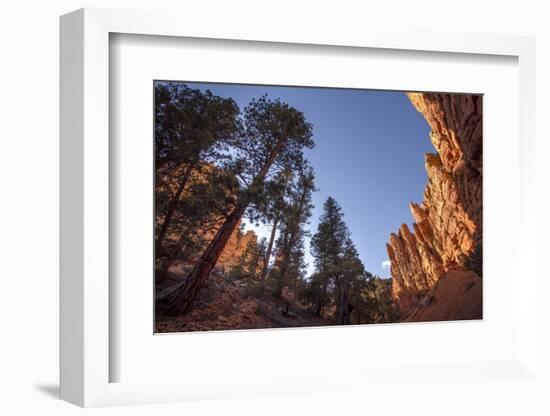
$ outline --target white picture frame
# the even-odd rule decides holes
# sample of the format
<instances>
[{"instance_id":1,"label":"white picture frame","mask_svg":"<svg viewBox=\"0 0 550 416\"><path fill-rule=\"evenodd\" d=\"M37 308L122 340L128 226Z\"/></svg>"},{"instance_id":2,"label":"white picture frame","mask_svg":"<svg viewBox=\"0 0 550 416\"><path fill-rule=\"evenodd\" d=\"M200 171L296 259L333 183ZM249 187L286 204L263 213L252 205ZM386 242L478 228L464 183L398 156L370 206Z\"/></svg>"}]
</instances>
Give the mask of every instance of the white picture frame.
<instances>
[{"instance_id":1,"label":"white picture frame","mask_svg":"<svg viewBox=\"0 0 550 416\"><path fill-rule=\"evenodd\" d=\"M307 32L296 27L281 28L276 25L249 26L244 16L241 22L221 20L207 27L196 21L172 13L123 11L102 9L83 9L61 17L61 337L60 341L61 377L61 398L82 407L179 401L203 398L236 397L268 394L320 392L354 388L398 379L426 383L456 380L477 383L487 380L537 381L536 339L536 272L533 259L536 227L534 194L535 190L535 42L533 38L502 35L408 31L355 30L330 32L312 23ZM333 368L324 372L328 375L321 382L318 374L271 374L260 380L244 380L221 374L218 380L195 378L179 381L111 382L110 366L117 357L110 348L110 312L111 308L109 242L110 213L109 198L111 160L109 156L109 35L114 33L259 42L276 42L281 44L326 45L337 48L372 48L390 50L426 51L443 54L503 55L517 58L519 69L519 202L517 266L521 265L523 276L517 296L518 343L516 353L505 360L462 363L444 362L405 368L385 368L383 361L378 368ZM240 30L233 30L237 22Z\"/></svg>"}]
</instances>

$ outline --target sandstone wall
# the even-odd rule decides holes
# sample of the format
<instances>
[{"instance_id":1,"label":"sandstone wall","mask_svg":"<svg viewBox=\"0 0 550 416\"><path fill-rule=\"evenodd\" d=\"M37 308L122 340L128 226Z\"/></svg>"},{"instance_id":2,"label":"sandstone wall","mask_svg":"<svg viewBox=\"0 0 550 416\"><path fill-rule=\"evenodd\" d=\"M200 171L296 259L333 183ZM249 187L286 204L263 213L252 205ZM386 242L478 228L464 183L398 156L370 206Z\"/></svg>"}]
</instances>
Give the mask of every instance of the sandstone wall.
<instances>
[{"instance_id":1,"label":"sandstone wall","mask_svg":"<svg viewBox=\"0 0 550 416\"><path fill-rule=\"evenodd\" d=\"M415 221L412 231L404 223L397 233L392 233L387 247L393 281L392 293L402 313L406 316L422 305L428 292L437 287L438 283L449 271L459 269L472 269L481 274L482 218L482 97L473 95L436 94L426 93L408 93L409 99L416 108L426 119L432 130L430 137L437 153L425 155L425 162L428 178L422 204L411 203L410 208Z\"/></svg>"}]
</instances>

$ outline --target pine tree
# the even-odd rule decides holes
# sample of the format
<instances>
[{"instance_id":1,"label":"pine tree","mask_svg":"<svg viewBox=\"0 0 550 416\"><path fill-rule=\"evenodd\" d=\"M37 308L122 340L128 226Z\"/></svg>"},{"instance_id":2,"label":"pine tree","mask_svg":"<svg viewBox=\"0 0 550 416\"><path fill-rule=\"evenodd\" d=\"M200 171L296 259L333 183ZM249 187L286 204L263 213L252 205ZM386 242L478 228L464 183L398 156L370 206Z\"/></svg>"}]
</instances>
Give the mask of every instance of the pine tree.
<instances>
[{"instance_id":1,"label":"pine tree","mask_svg":"<svg viewBox=\"0 0 550 416\"><path fill-rule=\"evenodd\" d=\"M344 253L344 247L350 236L349 230L343 220L343 216L341 208L333 198L329 197L325 203L323 214L321 215L316 234L312 237L311 244L311 251L315 261L315 266L316 272L311 281L310 289L306 293L307 297L313 304L313 310L316 315L321 316L323 310L328 304L341 271L341 259Z\"/></svg>"},{"instance_id":2,"label":"pine tree","mask_svg":"<svg viewBox=\"0 0 550 416\"><path fill-rule=\"evenodd\" d=\"M189 311L203 284L210 274L233 232L249 207L265 197L266 188L265 183L282 168L295 168L303 164L303 147L313 147L312 134L312 127L306 120L302 113L278 100L270 100L264 96L257 100L253 100L245 109L243 121L244 127L243 134L231 142L231 154L233 159L232 170L241 183L241 190L238 194L237 202L198 261L181 286L175 289L170 298L165 300L166 312L172 314L182 314Z\"/></svg>"},{"instance_id":3,"label":"pine tree","mask_svg":"<svg viewBox=\"0 0 550 416\"><path fill-rule=\"evenodd\" d=\"M383 279L378 276L374 276L366 271L356 290L353 291L353 296L351 301L354 306L354 314L353 319L354 323L382 323L397 322L399 319L399 313L392 299L392 279Z\"/></svg>"},{"instance_id":4,"label":"pine tree","mask_svg":"<svg viewBox=\"0 0 550 416\"><path fill-rule=\"evenodd\" d=\"M343 219L343 214L341 208L333 198L329 197L325 203L316 234L312 237L311 250L315 260L316 273L310 278L302 297L313 306L313 311L316 315L321 316L324 308L331 304L335 306L335 318L338 324L351 324L351 315L355 306L356 294L360 293L365 282L364 278L365 270L354 245L348 228Z\"/></svg>"},{"instance_id":5,"label":"pine tree","mask_svg":"<svg viewBox=\"0 0 550 416\"><path fill-rule=\"evenodd\" d=\"M269 268L269 265L272 253L278 226L285 213L287 206L285 199L289 187L289 183L292 179L293 173L290 169L283 169L269 185L271 189L267 192L272 196L266 200L265 206L261 209L264 214L265 221L272 224L270 236L263 261L262 269L260 278L261 280L261 291L263 291Z\"/></svg>"},{"instance_id":6,"label":"pine tree","mask_svg":"<svg viewBox=\"0 0 550 416\"><path fill-rule=\"evenodd\" d=\"M259 275L260 264L265 254L266 241L263 237L260 241L256 241L256 239L252 239L248 242L246 247L240 256L239 260L235 266L233 266L229 272L229 278L232 280L238 280L245 279L253 284L257 283Z\"/></svg>"},{"instance_id":7,"label":"pine tree","mask_svg":"<svg viewBox=\"0 0 550 416\"><path fill-rule=\"evenodd\" d=\"M156 263L157 267L156 280L160 283L165 277L169 267L176 261L181 260L183 264L188 264L196 260L205 247L206 242L212 232L216 231L220 224L225 218L226 214L234 205L234 201L231 195L238 185L236 181L222 169L208 165L197 168L196 173L186 186L185 193L181 195L174 214L171 220L170 232L164 242L161 251L156 252Z\"/></svg>"},{"instance_id":8,"label":"pine tree","mask_svg":"<svg viewBox=\"0 0 550 416\"><path fill-rule=\"evenodd\" d=\"M345 243L344 252L339 267L341 272L335 276L335 291L336 319L339 324L347 324L351 323L351 313L355 307L354 294L360 292L363 281L362 278L365 272L364 267L359 257L356 249L350 238Z\"/></svg>"},{"instance_id":9,"label":"pine tree","mask_svg":"<svg viewBox=\"0 0 550 416\"><path fill-rule=\"evenodd\" d=\"M254 250L253 250L247 266L250 271L250 276L255 280L255 284L260 278L260 276L263 259L265 259L267 248L267 243L265 238L261 238L260 241L254 244Z\"/></svg>"},{"instance_id":10,"label":"pine tree","mask_svg":"<svg viewBox=\"0 0 550 416\"><path fill-rule=\"evenodd\" d=\"M194 208L197 202L184 197L184 192L196 198L208 192L219 192L221 186L225 186L227 181L231 182L230 177L215 169L211 169L212 165L220 167L227 158L228 144L241 129L238 117L239 109L233 100L219 97L211 93L189 88L186 84L159 82L155 84L155 207L157 217L155 235L157 260L166 255L165 240L174 221L181 217L185 218L184 224L177 224L176 228L188 235L193 231L185 228L210 216L209 210L203 210L198 216ZM203 181L201 192L188 192L195 176L206 176L208 180ZM167 251L178 252L177 247ZM206 190L209 185L212 189Z\"/></svg>"},{"instance_id":11,"label":"pine tree","mask_svg":"<svg viewBox=\"0 0 550 416\"><path fill-rule=\"evenodd\" d=\"M281 298L283 289L286 285L295 286L297 280L303 278L305 265L304 260L304 239L308 234L304 227L308 222L313 208L312 199L312 193L315 189L315 176L312 168L308 165L304 165L298 175L295 182L291 186L289 190L289 200L285 208L282 212L281 221L281 230L279 238L277 242L277 259L275 263L275 279L276 281L274 297Z\"/></svg>"},{"instance_id":12,"label":"pine tree","mask_svg":"<svg viewBox=\"0 0 550 416\"><path fill-rule=\"evenodd\" d=\"M328 285L331 277L322 272L317 271L310 276L300 295L300 297L303 301L312 306L312 311L316 316L321 317L323 312L323 308L330 303L330 296L328 290Z\"/></svg>"}]
</instances>

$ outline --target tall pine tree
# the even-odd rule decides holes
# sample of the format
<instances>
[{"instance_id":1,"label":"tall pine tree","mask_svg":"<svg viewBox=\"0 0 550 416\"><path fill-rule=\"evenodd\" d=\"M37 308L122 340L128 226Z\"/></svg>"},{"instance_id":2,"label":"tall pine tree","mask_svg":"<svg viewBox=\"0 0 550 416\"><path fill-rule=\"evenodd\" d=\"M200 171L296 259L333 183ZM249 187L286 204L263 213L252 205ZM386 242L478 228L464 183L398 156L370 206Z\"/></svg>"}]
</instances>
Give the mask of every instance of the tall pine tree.
<instances>
[{"instance_id":1,"label":"tall pine tree","mask_svg":"<svg viewBox=\"0 0 550 416\"><path fill-rule=\"evenodd\" d=\"M273 196L267 199L263 211L266 222L271 223L271 232L264 258L260 277L261 281L261 290L263 290L269 269L269 265L275 241L275 238L280 221L284 216L288 205L285 199L289 189L289 183L292 179L293 173L290 169L283 169L276 177L274 181L269 184L271 188L269 193Z\"/></svg>"},{"instance_id":2,"label":"tall pine tree","mask_svg":"<svg viewBox=\"0 0 550 416\"><path fill-rule=\"evenodd\" d=\"M281 299L283 288L287 285L294 287L298 279L302 279L305 267L304 258L304 238L308 235L308 231L304 227L308 222L314 207L312 201L312 194L315 190L315 175L312 167L305 164L300 171L296 178L295 182L290 186L287 205L281 220L281 230L277 244L277 256L274 269L275 289L274 296Z\"/></svg>"},{"instance_id":3,"label":"tall pine tree","mask_svg":"<svg viewBox=\"0 0 550 416\"><path fill-rule=\"evenodd\" d=\"M168 299L164 300L166 312L175 315L188 312L205 281L214 267L234 230L249 207L256 201L265 197L266 188L265 183L282 168L295 168L303 164L303 147L313 147L312 127L305 119L303 113L278 100L270 100L264 96L257 100L253 100L245 109L243 120L244 129L242 134L231 142L231 155L233 159L233 171L241 183L241 190L238 194L237 202L198 261L181 286L175 289Z\"/></svg>"},{"instance_id":4,"label":"tall pine tree","mask_svg":"<svg viewBox=\"0 0 550 416\"><path fill-rule=\"evenodd\" d=\"M303 296L313 306L313 310L316 315L321 316L324 308L333 304L335 308L335 320L341 324L349 324L351 320L351 313L354 307L353 300L354 293L359 290L364 277L365 270L352 241L349 230L343 219L343 214L341 208L333 198L329 197L324 205L324 211L320 219L317 231L311 241L311 251L315 261L315 271L304 291Z\"/></svg>"},{"instance_id":5,"label":"tall pine tree","mask_svg":"<svg viewBox=\"0 0 550 416\"><path fill-rule=\"evenodd\" d=\"M186 192L198 198L208 192L218 192L228 179L221 171L209 167L214 166L220 167L226 161L229 143L233 142L240 129L240 123L238 118L239 108L233 100L216 96L209 91L203 92L197 89L193 89L182 83L158 82L155 86L155 201L156 222L155 235L157 260L166 256L165 241L175 220L185 218L184 224L177 224L177 229L191 235L193 230L186 229L188 226L208 218L215 209L203 209L201 213L194 210L195 201L185 197L184 191L192 185L195 176L207 177L201 184L201 192ZM205 207L218 208L211 204ZM212 189L205 189L207 185Z\"/></svg>"}]
</instances>

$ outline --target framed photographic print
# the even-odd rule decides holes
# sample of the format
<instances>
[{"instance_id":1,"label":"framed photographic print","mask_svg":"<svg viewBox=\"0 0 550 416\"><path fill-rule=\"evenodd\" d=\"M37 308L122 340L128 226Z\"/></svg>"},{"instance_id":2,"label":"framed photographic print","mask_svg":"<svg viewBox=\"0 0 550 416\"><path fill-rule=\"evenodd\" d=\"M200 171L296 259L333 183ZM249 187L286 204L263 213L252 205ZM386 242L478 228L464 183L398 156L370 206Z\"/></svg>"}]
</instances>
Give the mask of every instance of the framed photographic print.
<instances>
[{"instance_id":1,"label":"framed photographic print","mask_svg":"<svg viewBox=\"0 0 550 416\"><path fill-rule=\"evenodd\" d=\"M194 331L482 319L482 95L155 81L155 333ZM412 225L400 222L408 218L409 200L424 197L420 203L410 203Z\"/></svg>"},{"instance_id":2,"label":"framed photographic print","mask_svg":"<svg viewBox=\"0 0 550 416\"><path fill-rule=\"evenodd\" d=\"M474 34L393 33L378 31L328 33L313 24L311 31L247 28L238 36L224 23L208 29L196 22L182 27L178 15L86 9L61 18L61 223L61 396L81 406L94 406L357 389L381 389L399 379L403 388L418 383L471 383L532 380L536 367L535 284L537 274L529 260L533 245L533 218L529 216L533 155L534 47L531 38ZM502 241L502 230L516 238Z\"/></svg>"}]
</instances>

